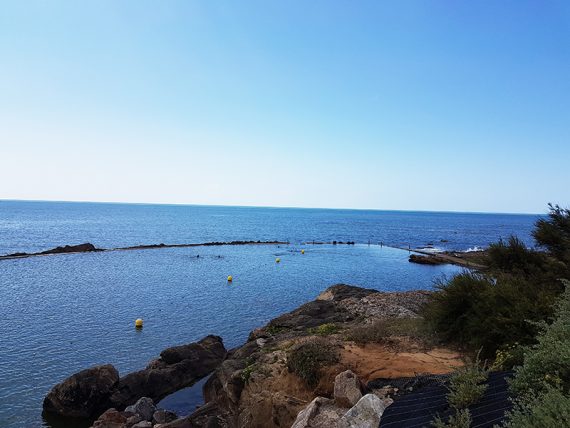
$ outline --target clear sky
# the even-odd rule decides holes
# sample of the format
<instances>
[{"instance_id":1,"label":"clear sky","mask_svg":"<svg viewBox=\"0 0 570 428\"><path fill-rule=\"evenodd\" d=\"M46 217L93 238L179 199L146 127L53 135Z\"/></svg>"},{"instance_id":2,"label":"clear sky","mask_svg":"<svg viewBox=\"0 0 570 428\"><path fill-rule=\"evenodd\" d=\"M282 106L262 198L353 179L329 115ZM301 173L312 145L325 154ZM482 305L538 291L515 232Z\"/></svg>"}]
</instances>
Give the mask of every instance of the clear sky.
<instances>
[{"instance_id":1,"label":"clear sky","mask_svg":"<svg viewBox=\"0 0 570 428\"><path fill-rule=\"evenodd\" d=\"M84 200L99 201L507 212L544 212L548 201L570 206L570 1L558 1L256 1L148 1L55 1L0 0L0 199Z\"/></svg>"}]
</instances>

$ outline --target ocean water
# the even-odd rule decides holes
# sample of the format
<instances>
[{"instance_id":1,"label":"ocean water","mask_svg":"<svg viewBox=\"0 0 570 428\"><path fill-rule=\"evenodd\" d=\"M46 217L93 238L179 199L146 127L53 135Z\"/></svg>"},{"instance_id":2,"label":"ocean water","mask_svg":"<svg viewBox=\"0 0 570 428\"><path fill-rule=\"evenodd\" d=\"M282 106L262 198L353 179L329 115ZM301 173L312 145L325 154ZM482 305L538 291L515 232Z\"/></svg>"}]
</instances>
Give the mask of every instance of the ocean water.
<instances>
[{"instance_id":1,"label":"ocean water","mask_svg":"<svg viewBox=\"0 0 570 428\"><path fill-rule=\"evenodd\" d=\"M315 297L328 286L337 283L346 283L388 291L432 288L434 280L459 272L455 266L423 266L408 263L408 252L374 244L420 247L430 243L442 249L466 250L483 246L514 233L530 244L530 231L537 216L517 215L222 207L0 201L0 254L39 251L61 245L88 242L104 248L153 243L186 243L239 240L285 240L289 245L264 245L176 248L63 255L0 261L0 427L23 427L48 425L41 416L41 401L52 386L74 372L96 364L113 363L122 374L142 368L166 347L195 341L207 334L221 335L228 348L241 344L251 330ZM200 398L194 388L164 402L176 410L190 411ZM357 245L309 245L313 241L355 241ZM146 321L142 331L133 329L133 321L139 317ZM226 277L231 274L235 279L228 285Z\"/></svg>"}]
</instances>

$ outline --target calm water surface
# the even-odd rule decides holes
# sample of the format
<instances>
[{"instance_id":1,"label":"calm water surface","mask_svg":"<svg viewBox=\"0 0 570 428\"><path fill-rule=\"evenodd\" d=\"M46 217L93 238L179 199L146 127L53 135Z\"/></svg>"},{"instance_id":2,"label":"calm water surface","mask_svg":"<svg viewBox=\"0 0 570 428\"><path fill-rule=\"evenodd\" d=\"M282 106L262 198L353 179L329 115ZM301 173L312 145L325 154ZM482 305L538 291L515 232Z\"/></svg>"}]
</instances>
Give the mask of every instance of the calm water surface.
<instances>
[{"instance_id":1,"label":"calm water surface","mask_svg":"<svg viewBox=\"0 0 570 428\"><path fill-rule=\"evenodd\" d=\"M210 333L222 336L227 347L240 345L251 330L313 298L328 286L341 282L388 291L430 288L436 278L458 272L454 266L421 266L408 263L408 252L366 244L369 240L401 245L422 246L430 242L442 247L464 250L516 233L529 243L534 216L327 210L19 202L0 201L0 253L44 250L58 245L91 242L100 247L107 247L164 242L171 243L241 240L289 240L291 245L280 246L201 247L67 255L0 261L0 427L42 426L41 400L53 385L74 372L95 364L112 363L123 374L143 367L165 347L194 341ZM180 398L174 397L165 403L176 410L191 409L198 399L194 390ZM302 245L312 240L355 240L356 246ZM143 317L146 325L141 332L133 329L133 320ZM235 278L231 285L225 281L229 273Z\"/></svg>"}]
</instances>

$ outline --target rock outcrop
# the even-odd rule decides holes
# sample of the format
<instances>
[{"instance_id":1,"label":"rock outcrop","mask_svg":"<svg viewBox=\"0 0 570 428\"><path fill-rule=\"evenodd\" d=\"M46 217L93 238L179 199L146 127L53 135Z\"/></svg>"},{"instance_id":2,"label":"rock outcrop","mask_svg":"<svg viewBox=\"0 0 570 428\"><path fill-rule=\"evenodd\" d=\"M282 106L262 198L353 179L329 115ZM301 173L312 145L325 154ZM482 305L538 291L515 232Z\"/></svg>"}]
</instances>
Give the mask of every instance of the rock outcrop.
<instances>
[{"instance_id":1,"label":"rock outcrop","mask_svg":"<svg viewBox=\"0 0 570 428\"><path fill-rule=\"evenodd\" d=\"M160 358L150 363L146 369L131 373L120 378L116 369L111 365L100 366L85 370L73 375L54 387L44 399L43 407L45 412L67 417L91 418L99 416L105 409L112 408L121 410L128 406L136 406L127 408L129 412L141 415L141 420L151 421L155 410L150 404L154 401L158 401L168 395L192 384L210 373L220 365L226 356L226 350L220 337L216 336L208 336L198 342L172 348L163 351ZM112 412L109 417L117 416ZM141 401L142 397L148 398Z\"/></svg>"},{"instance_id":2,"label":"rock outcrop","mask_svg":"<svg viewBox=\"0 0 570 428\"><path fill-rule=\"evenodd\" d=\"M214 372L204 386L205 405L189 416L168 424L167 428L180 428L202 426L207 423L218 424L211 426L260 428L277 427L289 428L294 422L303 427L304 422L297 421L299 412L307 408L302 418L310 421L310 426L335 427L346 414L362 400L366 393L375 392L367 388L358 378L356 369L362 371L361 358L357 351L365 353L367 348L347 344L346 337L343 332L362 325L371 325L378 321L396 318L415 318L430 294L426 291L387 293L340 284L330 287L319 295L317 299L272 320L265 326L253 331L244 345L229 352L227 358ZM321 368L317 386L311 386L289 368L290 353L303 341L312 341L319 337L339 352L341 359L338 363L330 363ZM342 422L348 424L376 401L369 397ZM376 373L377 366L368 373ZM381 403L388 404L391 400L387 399ZM404 351L416 352L408 347Z\"/></svg>"}]
</instances>

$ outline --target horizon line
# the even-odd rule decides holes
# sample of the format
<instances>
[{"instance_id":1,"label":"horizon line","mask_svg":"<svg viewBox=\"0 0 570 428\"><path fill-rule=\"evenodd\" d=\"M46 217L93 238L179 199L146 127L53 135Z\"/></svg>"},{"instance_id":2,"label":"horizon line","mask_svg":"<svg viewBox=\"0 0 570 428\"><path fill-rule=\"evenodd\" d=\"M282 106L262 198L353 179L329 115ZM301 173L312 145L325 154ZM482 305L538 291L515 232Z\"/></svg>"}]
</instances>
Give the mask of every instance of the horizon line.
<instances>
[{"instance_id":1,"label":"horizon line","mask_svg":"<svg viewBox=\"0 0 570 428\"><path fill-rule=\"evenodd\" d=\"M128 202L106 201L72 200L28 199L4 199L0 198L0 202L41 202L64 203L78 203L101 204L144 205L167 206L221 207L248 208L285 209L329 210L343 211L368 211L391 212L408 212L431 213L468 214L492 214L515 215L532 215L539 216L546 215L546 213L514 212L480 211L464 211L446 210L412 209L408 210L402 209L361 208L315 207L289 206L252 205L225 204L176 203L144 202Z\"/></svg>"}]
</instances>

